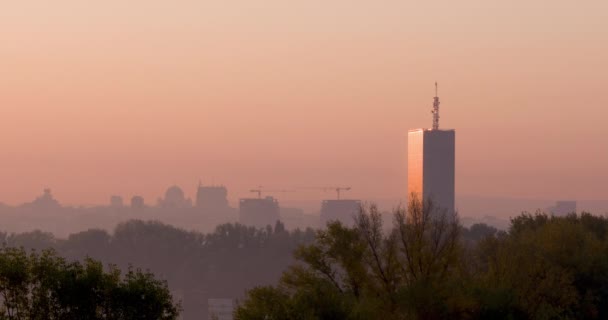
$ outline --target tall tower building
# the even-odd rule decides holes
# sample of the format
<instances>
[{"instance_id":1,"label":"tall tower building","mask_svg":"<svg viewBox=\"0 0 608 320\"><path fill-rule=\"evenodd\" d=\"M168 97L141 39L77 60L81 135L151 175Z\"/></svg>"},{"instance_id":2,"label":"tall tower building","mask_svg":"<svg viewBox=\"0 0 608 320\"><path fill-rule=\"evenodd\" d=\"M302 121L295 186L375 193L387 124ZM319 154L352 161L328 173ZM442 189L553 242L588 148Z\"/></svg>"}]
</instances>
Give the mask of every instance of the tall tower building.
<instances>
[{"instance_id":1,"label":"tall tower building","mask_svg":"<svg viewBox=\"0 0 608 320\"><path fill-rule=\"evenodd\" d=\"M455 212L455 130L445 130L439 128L439 107L440 103L437 91L437 83L435 83L436 93L434 99L432 112L433 116L433 125L431 129L414 129L408 131L408 196L414 193L423 200L431 199L436 206L449 212Z\"/></svg>"}]
</instances>

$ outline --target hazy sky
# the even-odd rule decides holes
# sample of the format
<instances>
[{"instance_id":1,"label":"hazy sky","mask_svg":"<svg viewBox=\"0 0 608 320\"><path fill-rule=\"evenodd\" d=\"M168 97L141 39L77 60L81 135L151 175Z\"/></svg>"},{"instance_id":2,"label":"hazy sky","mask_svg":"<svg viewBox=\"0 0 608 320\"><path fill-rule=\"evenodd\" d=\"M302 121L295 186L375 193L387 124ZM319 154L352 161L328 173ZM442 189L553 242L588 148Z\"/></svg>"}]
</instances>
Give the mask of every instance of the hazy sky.
<instances>
[{"instance_id":1,"label":"hazy sky","mask_svg":"<svg viewBox=\"0 0 608 320\"><path fill-rule=\"evenodd\" d=\"M406 194L406 141L408 128L430 127L434 80L440 84L442 126L457 129L457 194L541 198L607 199L608 191L608 0L568 1L499 1L477 0L443 1L232 0L214 1L117 0L95 1L70 0L1 2L0 8L0 201L12 204L30 200L48 186L63 203L78 204L107 203L110 194L143 195L150 204L171 184L178 184L192 197L198 179L228 185L232 201L257 185L285 188L294 186L345 185L353 187L351 197L398 198ZM282 195L289 199L330 197L334 194L308 192Z\"/></svg>"}]
</instances>

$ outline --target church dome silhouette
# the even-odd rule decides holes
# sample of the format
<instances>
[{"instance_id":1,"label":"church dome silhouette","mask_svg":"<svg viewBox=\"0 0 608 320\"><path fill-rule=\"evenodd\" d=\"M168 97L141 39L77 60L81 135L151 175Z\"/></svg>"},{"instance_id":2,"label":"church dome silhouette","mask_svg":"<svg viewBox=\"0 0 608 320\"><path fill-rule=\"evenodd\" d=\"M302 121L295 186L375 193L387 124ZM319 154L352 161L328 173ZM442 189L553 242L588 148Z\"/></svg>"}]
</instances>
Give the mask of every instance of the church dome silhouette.
<instances>
[{"instance_id":1,"label":"church dome silhouette","mask_svg":"<svg viewBox=\"0 0 608 320\"><path fill-rule=\"evenodd\" d=\"M165 199L168 200L183 200L184 198L184 192L179 186L175 185L168 188L165 193Z\"/></svg>"}]
</instances>

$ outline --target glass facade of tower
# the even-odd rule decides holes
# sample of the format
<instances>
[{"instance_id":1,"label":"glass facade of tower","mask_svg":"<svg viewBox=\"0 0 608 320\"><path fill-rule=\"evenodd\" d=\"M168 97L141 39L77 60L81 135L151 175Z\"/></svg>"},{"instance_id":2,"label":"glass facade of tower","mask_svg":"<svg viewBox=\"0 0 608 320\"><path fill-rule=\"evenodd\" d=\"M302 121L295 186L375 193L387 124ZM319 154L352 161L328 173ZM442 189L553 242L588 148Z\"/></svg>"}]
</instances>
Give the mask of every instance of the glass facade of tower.
<instances>
[{"instance_id":1,"label":"glass facade of tower","mask_svg":"<svg viewBox=\"0 0 608 320\"><path fill-rule=\"evenodd\" d=\"M408 134L408 198L413 193L417 194L420 198L423 192L423 172L424 166L423 161L424 129L419 129L417 130L410 130Z\"/></svg>"},{"instance_id":2,"label":"glass facade of tower","mask_svg":"<svg viewBox=\"0 0 608 320\"><path fill-rule=\"evenodd\" d=\"M455 130L439 130L417 129L415 130L410 130L408 134L408 196L412 193L416 193L424 200L431 199L435 205L454 213L455 207Z\"/></svg>"}]
</instances>

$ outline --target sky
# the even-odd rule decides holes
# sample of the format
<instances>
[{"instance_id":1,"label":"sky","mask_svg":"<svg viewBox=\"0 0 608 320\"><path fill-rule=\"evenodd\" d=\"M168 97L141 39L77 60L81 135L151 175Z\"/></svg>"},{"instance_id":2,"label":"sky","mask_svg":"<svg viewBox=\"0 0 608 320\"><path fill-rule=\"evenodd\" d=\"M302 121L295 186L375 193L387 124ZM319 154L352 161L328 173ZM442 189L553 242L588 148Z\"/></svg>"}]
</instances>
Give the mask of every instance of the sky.
<instances>
[{"instance_id":1,"label":"sky","mask_svg":"<svg viewBox=\"0 0 608 320\"><path fill-rule=\"evenodd\" d=\"M239 197L253 196L247 191L260 185L273 189L318 186L351 186L350 197L365 199L404 199L406 192L407 131L411 128L430 127L434 82L438 80L441 102L441 127L456 129L457 195L470 195L562 199L608 199L608 92L608 1L518 0L407 1L277 0L181 1L127 0L2 1L0 12L0 202L16 204L31 200L48 186L63 204L107 204L111 195L142 195L151 204L171 185L178 184L192 197L198 182L227 185L232 203ZM279 195L290 201L334 197L330 192L310 191Z\"/></svg>"}]
</instances>

